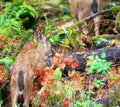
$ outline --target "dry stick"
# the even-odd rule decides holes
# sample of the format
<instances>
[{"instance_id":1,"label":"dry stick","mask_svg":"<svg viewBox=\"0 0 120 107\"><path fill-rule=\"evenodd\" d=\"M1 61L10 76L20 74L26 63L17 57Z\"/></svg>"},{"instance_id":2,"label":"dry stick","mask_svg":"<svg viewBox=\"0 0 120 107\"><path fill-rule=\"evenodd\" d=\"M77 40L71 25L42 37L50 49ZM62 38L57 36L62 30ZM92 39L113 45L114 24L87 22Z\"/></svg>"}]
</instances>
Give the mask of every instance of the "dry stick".
<instances>
[{"instance_id":1,"label":"dry stick","mask_svg":"<svg viewBox=\"0 0 120 107\"><path fill-rule=\"evenodd\" d=\"M104 10L95 14L89 16L84 19L84 21L88 21L95 17L99 15L106 14L104 13L111 12L113 10L111 9L106 9L108 10Z\"/></svg>"},{"instance_id":2,"label":"dry stick","mask_svg":"<svg viewBox=\"0 0 120 107\"><path fill-rule=\"evenodd\" d=\"M104 13L111 12L113 10L111 9L106 9L108 10L103 10L100 12L94 14L87 17L82 20L81 20L76 23L65 27L65 30L67 28L76 27L77 25L82 26L84 23L84 21L88 21L99 15L106 14ZM47 35L48 40L51 36L52 35L56 34L58 32L63 30L63 27L59 29L57 29L53 32L51 34Z\"/></svg>"}]
</instances>

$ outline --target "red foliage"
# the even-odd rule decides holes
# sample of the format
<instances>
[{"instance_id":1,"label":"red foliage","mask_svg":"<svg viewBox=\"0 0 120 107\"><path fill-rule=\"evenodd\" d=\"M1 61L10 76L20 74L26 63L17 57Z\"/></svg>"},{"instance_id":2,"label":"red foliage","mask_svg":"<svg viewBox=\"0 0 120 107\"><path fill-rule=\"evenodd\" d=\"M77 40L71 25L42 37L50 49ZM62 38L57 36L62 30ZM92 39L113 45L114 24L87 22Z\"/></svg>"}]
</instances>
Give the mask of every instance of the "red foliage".
<instances>
[{"instance_id":1,"label":"red foliage","mask_svg":"<svg viewBox=\"0 0 120 107\"><path fill-rule=\"evenodd\" d=\"M73 58L66 58L68 57L64 58L64 60L65 64L72 67L73 69L79 66L79 62L74 60Z\"/></svg>"},{"instance_id":2,"label":"red foliage","mask_svg":"<svg viewBox=\"0 0 120 107\"><path fill-rule=\"evenodd\" d=\"M64 106L69 106L69 99L68 98L64 98L62 102Z\"/></svg>"},{"instance_id":3,"label":"red foliage","mask_svg":"<svg viewBox=\"0 0 120 107\"><path fill-rule=\"evenodd\" d=\"M50 92L46 90L40 95L41 99L45 99L48 98L48 97L50 93Z\"/></svg>"},{"instance_id":4,"label":"red foliage","mask_svg":"<svg viewBox=\"0 0 120 107\"><path fill-rule=\"evenodd\" d=\"M39 107L46 107L46 104L42 103L41 103Z\"/></svg>"},{"instance_id":5,"label":"red foliage","mask_svg":"<svg viewBox=\"0 0 120 107\"><path fill-rule=\"evenodd\" d=\"M38 85L38 83L42 85L44 85L53 83L53 69L52 69L48 67L47 69L47 66L45 70L38 70L34 71L34 73L37 77L38 76L40 77L36 79L38 80L36 81L37 83Z\"/></svg>"},{"instance_id":6,"label":"red foliage","mask_svg":"<svg viewBox=\"0 0 120 107\"><path fill-rule=\"evenodd\" d=\"M34 73L35 75L40 76L37 80L40 84L43 80L45 76L45 72L47 71L43 70L36 70Z\"/></svg>"},{"instance_id":7,"label":"red foliage","mask_svg":"<svg viewBox=\"0 0 120 107\"><path fill-rule=\"evenodd\" d=\"M9 81L6 75L6 74L5 70L3 66L0 66L0 89L2 87L3 88Z\"/></svg>"},{"instance_id":8,"label":"red foliage","mask_svg":"<svg viewBox=\"0 0 120 107\"><path fill-rule=\"evenodd\" d=\"M1 72L0 75L0 81L4 79L5 77L6 79L6 73L5 72Z\"/></svg>"}]
</instances>

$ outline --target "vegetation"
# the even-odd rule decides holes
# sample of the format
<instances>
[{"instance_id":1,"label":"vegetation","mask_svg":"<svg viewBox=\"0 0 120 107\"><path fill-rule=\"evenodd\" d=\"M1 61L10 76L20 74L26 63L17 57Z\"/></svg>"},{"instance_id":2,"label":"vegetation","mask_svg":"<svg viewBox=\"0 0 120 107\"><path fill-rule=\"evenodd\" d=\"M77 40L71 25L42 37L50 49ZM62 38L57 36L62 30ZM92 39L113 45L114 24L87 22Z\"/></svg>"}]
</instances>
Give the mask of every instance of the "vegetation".
<instances>
[{"instance_id":1,"label":"vegetation","mask_svg":"<svg viewBox=\"0 0 120 107\"><path fill-rule=\"evenodd\" d=\"M85 25L83 20L78 22L74 23L74 19L70 16L69 4L67 0L6 0L2 0L0 3L0 106L10 106L10 96L9 87L11 71L11 66L15 60L22 48L28 50L36 46L37 42L33 37L42 32L45 34L55 51L55 55L50 60L52 59L50 68L48 66L43 70L40 69L33 72L37 77L34 82L33 92L34 94L31 100L31 107L94 107L102 107L105 105L95 103L98 97L102 97L107 90L114 86L119 81L120 73L120 68L119 59L113 52L109 55L103 51L100 55L98 54L94 55L94 53L88 56L87 52L94 50L99 51L98 47L100 48L101 43L108 43L108 44L101 48L107 49L113 47L119 47L120 44L116 42L110 44L110 46L108 42L114 39L119 41L120 23L120 6L118 6L119 2L109 2L105 0L106 4L103 9L107 9L111 8L113 12L106 13L101 21L100 33L99 37L95 37L93 29L94 23L91 21L89 21L87 26ZM110 103L111 107L119 105L119 100L113 97L112 96ZM85 36L81 29L87 28L89 31L88 36ZM106 59L112 54L115 56L115 61ZM73 55L80 55L80 58L72 56ZM112 30L114 29L117 31L117 33ZM115 91L119 93L118 97L120 95L119 91ZM17 106L21 106L20 102ZM63 75L67 73L67 76ZM115 24L115 29L113 24ZM109 36L112 34L114 36ZM80 59L82 57L83 60Z\"/></svg>"},{"instance_id":2,"label":"vegetation","mask_svg":"<svg viewBox=\"0 0 120 107\"><path fill-rule=\"evenodd\" d=\"M87 63L87 67L88 65L90 67L88 71L89 74L93 73L95 71L98 73L103 73L101 74L106 75L108 70L110 67L112 63L113 62L107 62L105 59L106 55L107 54L103 53L101 54L101 58L100 58L97 56L96 55L94 59L94 56L90 56L87 58L91 61ZM93 62L92 63L92 61L93 61Z\"/></svg>"},{"instance_id":3,"label":"vegetation","mask_svg":"<svg viewBox=\"0 0 120 107\"><path fill-rule=\"evenodd\" d=\"M120 22L119 24L120 18L120 12L119 12L116 17L116 29L119 33L120 31Z\"/></svg>"},{"instance_id":4,"label":"vegetation","mask_svg":"<svg viewBox=\"0 0 120 107\"><path fill-rule=\"evenodd\" d=\"M35 107L41 105L42 107L42 104L46 104L46 106L49 105L51 107L59 106L62 107L69 106L70 104L71 101L72 103L73 91L72 87L66 84L64 84L60 81L62 77L62 73L60 69L58 67L56 70L55 68L54 75L54 79L55 79L53 83L49 86L49 89L45 89L43 93L35 99L32 101L34 102L32 102ZM36 103L37 102L39 103Z\"/></svg>"}]
</instances>

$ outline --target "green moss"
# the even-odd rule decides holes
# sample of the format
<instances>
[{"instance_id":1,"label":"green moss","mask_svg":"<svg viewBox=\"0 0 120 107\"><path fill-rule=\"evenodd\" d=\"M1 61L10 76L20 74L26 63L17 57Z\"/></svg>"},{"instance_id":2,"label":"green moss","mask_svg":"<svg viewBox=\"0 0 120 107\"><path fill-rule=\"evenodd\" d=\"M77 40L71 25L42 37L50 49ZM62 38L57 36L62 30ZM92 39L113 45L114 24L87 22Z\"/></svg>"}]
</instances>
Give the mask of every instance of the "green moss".
<instances>
[{"instance_id":1,"label":"green moss","mask_svg":"<svg viewBox=\"0 0 120 107\"><path fill-rule=\"evenodd\" d=\"M116 17L116 29L119 33L120 31L120 12L119 12Z\"/></svg>"},{"instance_id":2,"label":"green moss","mask_svg":"<svg viewBox=\"0 0 120 107\"><path fill-rule=\"evenodd\" d=\"M115 6L113 7L112 8L112 12L115 16L116 15L120 12L120 6Z\"/></svg>"}]
</instances>

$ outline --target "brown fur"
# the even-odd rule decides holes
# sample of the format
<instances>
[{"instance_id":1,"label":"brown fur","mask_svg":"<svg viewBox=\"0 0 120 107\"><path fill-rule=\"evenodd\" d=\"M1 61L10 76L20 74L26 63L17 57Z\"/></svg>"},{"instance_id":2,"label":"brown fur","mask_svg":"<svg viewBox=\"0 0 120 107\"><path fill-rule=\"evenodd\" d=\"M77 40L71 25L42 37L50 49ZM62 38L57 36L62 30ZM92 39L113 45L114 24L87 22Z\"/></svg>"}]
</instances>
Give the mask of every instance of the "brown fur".
<instances>
[{"instance_id":1,"label":"brown fur","mask_svg":"<svg viewBox=\"0 0 120 107\"><path fill-rule=\"evenodd\" d=\"M13 65L12 66L12 73L10 85L11 93L11 97L12 107L18 107L16 106L17 102L17 99L19 95L20 89L19 91L18 81L18 77L20 73L21 72L22 72L24 79L24 88L23 92L24 102L23 106L25 107L29 107L29 101L32 94L33 81L34 77L34 72L32 71L35 71L37 69L44 69L45 65L44 59L46 55L50 54L51 52L51 48L50 44L46 41L45 37L42 37L40 41L39 40L37 48L33 48L28 50L22 50L18 55L16 58L16 59Z\"/></svg>"},{"instance_id":2,"label":"brown fur","mask_svg":"<svg viewBox=\"0 0 120 107\"><path fill-rule=\"evenodd\" d=\"M74 21L78 21L84 19L84 18L89 16L94 13L92 11L91 5L93 1L94 0L71 0L70 3L70 10L72 17L76 20ZM100 16L97 16L94 20L95 24L96 22L95 27L95 34L98 35L99 35L99 26ZM102 7L102 0L96 0L98 4L98 12L101 11Z\"/></svg>"}]
</instances>

